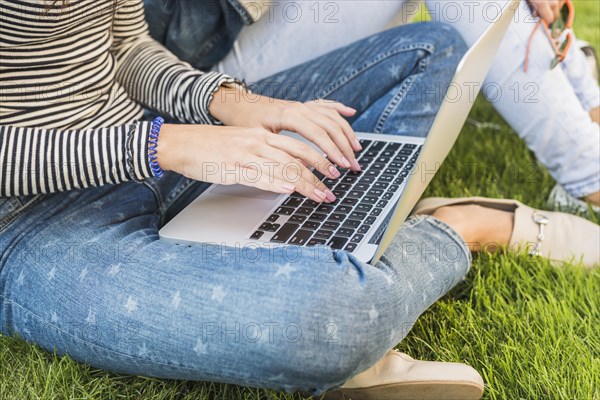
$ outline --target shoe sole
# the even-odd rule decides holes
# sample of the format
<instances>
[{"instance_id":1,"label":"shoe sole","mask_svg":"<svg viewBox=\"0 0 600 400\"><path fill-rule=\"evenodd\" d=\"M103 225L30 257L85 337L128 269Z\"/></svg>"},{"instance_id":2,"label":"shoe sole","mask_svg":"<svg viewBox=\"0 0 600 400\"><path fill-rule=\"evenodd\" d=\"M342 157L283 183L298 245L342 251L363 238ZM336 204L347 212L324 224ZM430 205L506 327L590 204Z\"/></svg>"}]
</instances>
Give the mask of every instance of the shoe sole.
<instances>
[{"instance_id":1,"label":"shoe sole","mask_svg":"<svg viewBox=\"0 0 600 400\"><path fill-rule=\"evenodd\" d=\"M469 382L461 382L429 381L427 382L406 382L375 386L366 388L346 389L336 391L328 393L322 398L325 400L478 400L482 397L484 389L482 386Z\"/></svg>"}]
</instances>

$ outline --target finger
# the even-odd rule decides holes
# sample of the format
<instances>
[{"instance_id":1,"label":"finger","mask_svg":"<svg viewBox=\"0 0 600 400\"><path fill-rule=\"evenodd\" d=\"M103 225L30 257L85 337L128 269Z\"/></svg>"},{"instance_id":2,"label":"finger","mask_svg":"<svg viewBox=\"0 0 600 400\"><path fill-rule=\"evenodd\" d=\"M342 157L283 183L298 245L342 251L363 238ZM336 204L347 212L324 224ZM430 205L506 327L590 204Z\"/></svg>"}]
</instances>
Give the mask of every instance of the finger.
<instances>
[{"instance_id":1,"label":"finger","mask_svg":"<svg viewBox=\"0 0 600 400\"><path fill-rule=\"evenodd\" d=\"M293 183L296 187L296 191L316 201L320 202L324 201L330 203L336 201L337 199L333 192L304 165L299 158L294 158L293 152L299 147L292 145L292 150L288 152L281 150L275 146L266 148L267 157L271 159L277 164L275 168L275 176L280 179ZM323 158L326 163L335 169L332 164ZM303 143L287 138L299 144L303 145Z\"/></svg>"},{"instance_id":2,"label":"finger","mask_svg":"<svg viewBox=\"0 0 600 400\"><path fill-rule=\"evenodd\" d=\"M289 111L284 119L284 126L288 129L296 132L318 146L329 158L333 162L343 168L351 168L350 161L345 157L343 153L335 144L325 130L303 116L300 111L297 110L293 111Z\"/></svg>"},{"instance_id":3,"label":"finger","mask_svg":"<svg viewBox=\"0 0 600 400\"><path fill-rule=\"evenodd\" d=\"M328 107L324 107L320 105L312 104L313 105L308 105L311 109L324 115L332 120L341 127L344 133L355 151L359 151L363 149L353 129L346 119L342 117L338 111L334 109Z\"/></svg>"},{"instance_id":4,"label":"finger","mask_svg":"<svg viewBox=\"0 0 600 400\"><path fill-rule=\"evenodd\" d=\"M540 18L549 24L555 20L558 15L559 14L554 12L553 6L556 5L557 7L557 1L553 0L538 0L533 3L534 7Z\"/></svg>"},{"instance_id":5,"label":"finger","mask_svg":"<svg viewBox=\"0 0 600 400\"><path fill-rule=\"evenodd\" d=\"M270 156L266 157L261 157L263 161L262 164L254 167L260 174L263 181L265 176L272 181L276 181L285 182L287 186L283 186L286 188L293 186L295 191L317 202L332 202L336 200L335 195L304 166L300 162L289 155L273 147L267 146Z\"/></svg>"},{"instance_id":6,"label":"finger","mask_svg":"<svg viewBox=\"0 0 600 400\"><path fill-rule=\"evenodd\" d=\"M320 127L325 130L336 146L350 162L352 171L360 171L360 166L356 160L356 156L350 142L344 133L340 125L335 122L331 119L324 115L314 111L310 110L304 113L305 118L312 121Z\"/></svg>"},{"instance_id":7,"label":"finger","mask_svg":"<svg viewBox=\"0 0 600 400\"><path fill-rule=\"evenodd\" d=\"M308 182L316 186L320 181L309 168L308 162L306 162L296 157L286 150L286 146L279 143L280 144L267 145L260 149L257 154L263 157L271 160L273 165L270 168L274 171L283 171L285 177L288 181L293 180L294 182L300 179L306 180Z\"/></svg>"},{"instance_id":8,"label":"finger","mask_svg":"<svg viewBox=\"0 0 600 400\"><path fill-rule=\"evenodd\" d=\"M275 148L296 159L306 167L311 166L324 175L332 179L337 179L342 175L331 162L321 154L306 144L296 139L285 136L278 135L267 138L267 143ZM264 157L270 154L260 154ZM272 151L270 148L268 151Z\"/></svg>"},{"instance_id":9,"label":"finger","mask_svg":"<svg viewBox=\"0 0 600 400\"><path fill-rule=\"evenodd\" d=\"M275 193L282 194L291 194L296 192L296 185L274 177L263 174L258 175L256 180L246 186L255 187L259 189Z\"/></svg>"},{"instance_id":10,"label":"finger","mask_svg":"<svg viewBox=\"0 0 600 400\"><path fill-rule=\"evenodd\" d=\"M308 169L295 159L290 159L284 163L279 163L280 167L275 169L275 177L295 185L297 192L317 202L326 202L328 203L335 202L337 199L333 192Z\"/></svg>"},{"instance_id":11,"label":"finger","mask_svg":"<svg viewBox=\"0 0 600 400\"><path fill-rule=\"evenodd\" d=\"M291 194L296 190L296 186L293 184L285 181L270 174L268 168L272 163L267 159L260 157L254 157L249 161L248 161L243 164L236 164L235 182L228 181L226 184L231 184L235 183L268 191L281 194ZM231 176L234 174L227 174L227 176Z\"/></svg>"},{"instance_id":12,"label":"finger","mask_svg":"<svg viewBox=\"0 0 600 400\"><path fill-rule=\"evenodd\" d=\"M318 100L313 100L304 104L312 104L322 106L336 111L342 115L347 117L351 117L357 114L357 110L353 108L332 100L322 99L316 99Z\"/></svg>"},{"instance_id":13,"label":"finger","mask_svg":"<svg viewBox=\"0 0 600 400\"><path fill-rule=\"evenodd\" d=\"M561 5L559 0L548 0L550 1L550 5L553 13L553 18L551 22L553 22L559 17L560 13L560 9Z\"/></svg>"}]
</instances>

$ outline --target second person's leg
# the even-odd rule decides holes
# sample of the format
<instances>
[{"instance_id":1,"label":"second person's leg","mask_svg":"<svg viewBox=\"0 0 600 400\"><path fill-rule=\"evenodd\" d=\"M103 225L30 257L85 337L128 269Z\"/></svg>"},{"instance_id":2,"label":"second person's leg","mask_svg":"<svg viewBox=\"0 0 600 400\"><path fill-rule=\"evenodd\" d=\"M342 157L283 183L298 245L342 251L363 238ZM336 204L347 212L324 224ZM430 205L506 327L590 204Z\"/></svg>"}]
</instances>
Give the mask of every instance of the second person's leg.
<instances>
[{"instance_id":1,"label":"second person's leg","mask_svg":"<svg viewBox=\"0 0 600 400\"><path fill-rule=\"evenodd\" d=\"M524 63L528 40L537 23L523 1L501 45L484 86L484 92L492 104L525 141L541 162L548 168L551 175L574 197L585 197L600 191L600 169L598 124L591 120L588 109L583 107L578 95L590 97L572 86L574 82L568 79L562 68L549 69L554 54L544 33L540 28L533 38L529 58L529 70L524 73ZM473 45L508 0L492 0L481 3L464 1L448 2L441 0L425 0L433 19L449 23L457 29L468 45ZM597 82L590 81L597 93ZM588 103L598 100L588 99Z\"/></svg>"}]
</instances>

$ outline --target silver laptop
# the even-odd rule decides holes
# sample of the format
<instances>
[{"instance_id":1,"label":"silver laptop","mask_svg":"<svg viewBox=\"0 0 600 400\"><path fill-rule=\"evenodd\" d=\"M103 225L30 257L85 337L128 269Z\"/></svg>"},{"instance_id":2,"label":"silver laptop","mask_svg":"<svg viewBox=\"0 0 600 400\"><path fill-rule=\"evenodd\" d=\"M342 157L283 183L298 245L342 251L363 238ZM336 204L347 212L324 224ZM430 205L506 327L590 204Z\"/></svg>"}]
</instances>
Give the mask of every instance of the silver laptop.
<instances>
[{"instance_id":1,"label":"silver laptop","mask_svg":"<svg viewBox=\"0 0 600 400\"><path fill-rule=\"evenodd\" d=\"M510 0L497 18L463 57L427 137L422 138L364 133L357 133L364 149L356 155L363 172L344 171L339 179L331 180L318 175L338 198L334 204L317 203L298 194L280 195L241 185L212 185L159 231L160 239L184 243L207 243L242 248L249 246L271 247L288 245L309 246L323 245L350 252L363 262L375 263L381 256L398 230L410 213L453 146L473 104L472 88L481 88L500 44L521 0ZM304 141L300 136L290 132L284 132L289 135Z\"/></svg>"}]
</instances>

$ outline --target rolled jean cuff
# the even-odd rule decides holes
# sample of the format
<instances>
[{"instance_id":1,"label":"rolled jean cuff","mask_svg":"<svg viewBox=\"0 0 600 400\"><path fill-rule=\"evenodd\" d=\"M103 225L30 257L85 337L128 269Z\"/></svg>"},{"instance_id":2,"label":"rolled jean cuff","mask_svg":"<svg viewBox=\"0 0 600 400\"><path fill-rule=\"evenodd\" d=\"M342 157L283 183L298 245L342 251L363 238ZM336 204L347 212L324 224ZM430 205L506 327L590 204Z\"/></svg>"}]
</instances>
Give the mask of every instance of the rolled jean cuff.
<instances>
[{"instance_id":1,"label":"rolled jean cuff","mask_svg":"<svg viewBox=\"0 0 600 400\"><path fill-rule=\"evenodd\" d=\"M471 265L472 261L472 256L471 252L467 243L461 235L446 223L432 216L427 216L428 223L432 225L437 227L437 229L444 231L449 237L453 239L456 243L462 250L466 258L469 265Z\"/></svg>"},{"instance_id":2,"label":"rolled jean cuff","mask_svg":"<svg viewBox=\"0 0 600 400\"><path fill-rule=\"evenodd\" d=\"M569 185L564 185L565 190L572 196L578 199L584 198L599 191L600 191L600 178L596 177L596 178L589 180L588 182Z\"/></svg>"},{"instance_id":3,"label":"rolled jean cuff","mask_svg":"<svg viewBox=\"0 0 600 400\"><path fill-rule=\"evenodd\" d=\"M449 237L462 251L466 259L469 266L472 264L472 255L468 246L468 245L462 236L446 223L430 215L417 215L412 217L411 217L406 221L406 225L413 226L424 223L432 227L432 230L441 232Z\"/></svg>"}]
</instances>

